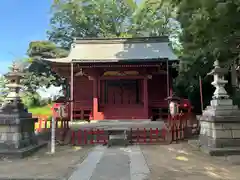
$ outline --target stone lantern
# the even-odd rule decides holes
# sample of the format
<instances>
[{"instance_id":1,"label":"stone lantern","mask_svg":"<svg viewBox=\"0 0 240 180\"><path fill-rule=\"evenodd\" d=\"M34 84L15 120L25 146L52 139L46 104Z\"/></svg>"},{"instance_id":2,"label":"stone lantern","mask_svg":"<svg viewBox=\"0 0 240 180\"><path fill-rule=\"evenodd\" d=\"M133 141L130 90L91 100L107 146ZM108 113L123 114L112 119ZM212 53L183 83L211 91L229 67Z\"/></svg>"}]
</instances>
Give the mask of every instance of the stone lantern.
<instances>
[{"instance_id":1,"label":"stone lantern","mask_svg":"<svg viewBox=\"0 0 240 180\"><path fill-rule=\"evenodd\" d=\"M14 62L11 71L6 74L5 77L8 81L7 87L8 87L10 91L5 100L0 110L0 156L9 157L22 157L30 152L32 152L36 149L42 146L44 144L39 144L36 137L34 133L34 124L37 120L37 118L32 118L32 114L28 113L22 102L20 97L19 92L22 87L20 84L20 80L25 76L20 70Z\"/></svg>"},{"instance_id":2,"label":"stone lantern","mask_svg":"<svg viewBox=\"0 0 240 180\"><path fill-rule=\"evenodd\" d=\"M168 100L169 104L169 111L171 116L173 117L179 114L179 110L180 98L175 95L173 95L168 97L164 100Z\"/></svg>"},{"instance_id":3,"label":"stone lantern","mask_svg":"<svg viewBox=\"0 0 240 180\"><path fill-rule=\"evenodd\" d=\"M228 81L224 79L224 75L229 71L226 69L221 67L218 61L214 61L214 69L208 75L213 75L214 79L211 84L216 88L213 95L209 107L208 105L201 115L197 117L200 123L200 133L198 141L194 140L188 142L192 145L196 146L205 152L211 155L221 155L240 154L240 122L239 118L240 116L240 112L237 106L233 105L233 101L229 97L224 87L228 82Z\"/></svg>"},{"instance_id":4,"label":"stone lantern","mask_svg":"<svg viewBox=\"0 0 240 180\"><path fill-rule=\"evenodd\" d=\"M220 67L219 62L218 60L214 62L214 69L209 73L207 74L209 75L213 75L214 79L214 80L211 84L216 88L213 95L213 99L228 99L229 97L229 96L226 91L224 87L228 82L228 81L224 79L224 75L228 72L228 70Z\"/></svg>"},{"instance_id":5,"label":"stone lantern","mask_svg":"<svg viewBox=\"0 0 240 180\"><path fill-rule=\"evenodd\" d=\"M10 106L10 105L18 105L22 106L18 108L20 108L24 107L22 103L21 104L21 99L19 93L19 92L22 87L22 85L20 85L20 81L24 76L24 74L20 72L16 65L17 64L13 64L13 65L10 69L12 70L3 76L8 80L8 84L6 84L6 87L9 88L9 92L10 91L5 99L5 102L2 108L2 110L6 110L8 106L9 108ZM15 106L12 106L13 107Z\"/></svg>"}]
</instances>

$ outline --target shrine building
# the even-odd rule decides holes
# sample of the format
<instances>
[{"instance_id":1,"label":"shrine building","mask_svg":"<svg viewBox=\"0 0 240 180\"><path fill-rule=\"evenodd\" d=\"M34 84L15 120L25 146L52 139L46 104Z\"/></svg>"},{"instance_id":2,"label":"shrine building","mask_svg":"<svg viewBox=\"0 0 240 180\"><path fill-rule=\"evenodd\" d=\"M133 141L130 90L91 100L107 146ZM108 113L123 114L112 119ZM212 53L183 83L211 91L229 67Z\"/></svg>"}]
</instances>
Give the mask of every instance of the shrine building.
<instances>
[{"instance_id":1,"label":"shrine building","mask_svg":"<svg viewBox=\"0 0 240 180\"><path fill-rule=\"evenodd\" d=\"M172 93L172 78L178 74L174 66L178 61L177 57L173 52L169 44L168 37L142 37L140 38L117 38L95 39L81 39L75 38L73 42L68 56L64 58L54 59L45 59L51 66L56 73L63 77L67 78L70 86L70 94L67 113L71 120L80 119L89 120L127 120L131 119L141 120L161 117L164 110L168 108L168 102L164 99Z\"/></svg>"}]
</instances>

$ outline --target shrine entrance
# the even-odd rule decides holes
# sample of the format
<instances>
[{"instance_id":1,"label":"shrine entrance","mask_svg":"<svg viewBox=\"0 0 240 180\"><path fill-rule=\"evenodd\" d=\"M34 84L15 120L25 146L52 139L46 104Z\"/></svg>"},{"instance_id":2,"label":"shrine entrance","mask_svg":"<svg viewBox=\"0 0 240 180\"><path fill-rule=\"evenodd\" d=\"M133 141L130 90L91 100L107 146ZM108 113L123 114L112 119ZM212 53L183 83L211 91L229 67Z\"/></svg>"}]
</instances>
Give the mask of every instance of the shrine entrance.
<instances>
[{"instance_id":1,"label":"shrine entrance","mask_svg":"<svg viewBox=\"0 0 240 180\"><path fill-rule=\"evenodd\" d=\"M104 94L104 96L105 104L118 105L138 104L140 104L140 94L139 89L140 80L107 80L106 83Z\"/></svg>"},{"instance_id":2,"label":"shrine entrance","mask_svg":"<svg viewBox=\"0 0 240 180\"><path fill-rule=\"evenodd\" d=\"M115 80L102 80L100 84L100 103L102 108L101 110L104 114L105 119L142 119L142 117L144 117L143 113L143 109L142 86L142 79L117 79Z\"/></svg>"}]
</instances>

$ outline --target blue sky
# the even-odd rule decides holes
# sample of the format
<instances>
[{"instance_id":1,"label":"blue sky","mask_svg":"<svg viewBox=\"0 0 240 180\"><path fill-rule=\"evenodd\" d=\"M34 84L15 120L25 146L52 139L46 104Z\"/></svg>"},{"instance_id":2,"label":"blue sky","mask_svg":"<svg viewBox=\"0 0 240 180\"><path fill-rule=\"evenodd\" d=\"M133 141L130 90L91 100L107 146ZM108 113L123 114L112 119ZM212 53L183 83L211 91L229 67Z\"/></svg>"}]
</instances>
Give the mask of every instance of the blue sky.
<instances>
[{"instance_id":1,"label":"blue sky","mask_svg":"<svg viewBox=\"0 0 240 180\"><path fill-rule=\"evenodd\" d=\"M53 0L1 0L0 13L1 20L0 21L0 74L5 73L8 69L8 67L14 59L25 57L24 56L28 47L29 42L35 40L42 40L46 39L46 32L49 27L50 9L51 4Z\"/></svg>"}]
</instances>

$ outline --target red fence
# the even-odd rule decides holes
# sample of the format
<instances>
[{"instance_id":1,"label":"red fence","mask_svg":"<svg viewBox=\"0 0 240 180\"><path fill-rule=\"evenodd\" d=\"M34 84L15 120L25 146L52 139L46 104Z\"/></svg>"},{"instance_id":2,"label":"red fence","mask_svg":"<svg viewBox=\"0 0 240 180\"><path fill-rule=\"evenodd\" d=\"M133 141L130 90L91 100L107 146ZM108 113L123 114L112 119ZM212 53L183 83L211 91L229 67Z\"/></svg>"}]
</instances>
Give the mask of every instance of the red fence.
<instances>
[{"instance_id":1,"label":"red fence","mask_svg":"<svg viewBox=\"0 0 240 180\"><path fill-rule=\"evenodd\" d=\"M165 128L160 129L158 128L139 128L131 129L127 132L128 138L130 143L139 144L152 144L161 143L168 144L190 138L199 133L200 128L198 124L194 124L190 121L188 116L181 114L173 118L169 118ZM58 120L56 123L56 136L58 140L64 141L65 144L80 145L103 144L107 144L109 135L107 130L101 129L81 129L74 131L69 129L69 121L62 121ZM45 132L50 130L51 126L51 121L44 121L38 121L41 125L41 131Z\"/></svg>"},{"instance_id":2,"label":"red fence","mask_svg":"<svg viewBox=\"0 0 240 180\"><path fill-rule=\"evenodd\" d=\"M91 130L86 130L86 129L84 130L72 131L71 136L71 144L75 145L79 145L96 144L106 144L108 141L108 134L103 129Z\"/></svg>"},{"instance_id":3,"label":"red fence","mask_svg":"<svg viewBox=\"0 0 240 180\"><path fill-rule=\"evenodd\" d=\"M157 128L152 128L146 129L148 128L139 129L141 128L131 129L128 133L127 132L130 143L139 144L153 144L160 143L169 144L173 142L177 142L183 140L193 137L194 135L198 135L200 128L198 124L189 124L191 123L187 117L183 115L180 115L170 119L166 125L166 128L161 129ZM102 129L83 129L85 130L72 131L71 134L71 144L76 145L101 144L106 144L108 141L108 133L106 130Z\"/></svg>"},{"instance_id":4,"label":"red fence","mask_svg":"<svg viewBox=\"0 0 240 180\"><path fill-rule=\"evenodd\" d=\"M39 119L37 123L35 123L35 132L39 133L44 132L45 132L51 129L52 125L52 122L45 119ZM67 129L69 128L69 124L67 123L70 121L64 121L59 120L55 121L55 128L58 129Z\"/></svg>"}]
</instances>

